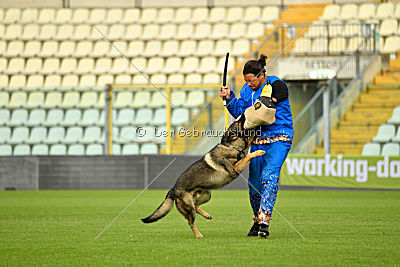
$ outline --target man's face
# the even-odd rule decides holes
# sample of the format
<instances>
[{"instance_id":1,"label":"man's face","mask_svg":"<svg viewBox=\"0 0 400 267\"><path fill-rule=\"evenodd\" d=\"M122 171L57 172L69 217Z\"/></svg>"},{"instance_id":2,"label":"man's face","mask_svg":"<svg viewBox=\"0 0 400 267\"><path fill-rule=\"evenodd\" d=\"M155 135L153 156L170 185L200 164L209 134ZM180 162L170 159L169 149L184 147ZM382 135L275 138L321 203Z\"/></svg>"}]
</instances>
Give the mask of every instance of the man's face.
<instances>
[{"instance_id":1,"label":"man's face","mask_svg":"<svg viewBox=\"0 0 400 267\"><path fill-rule=\"evenodd\" d=\"M264 77L264 73L260 73L260 75L256 76L254 74L250 73L244 75L244 79L248 86L253 90L257 90L263 83Z\"/></svg>"}]
</instances>

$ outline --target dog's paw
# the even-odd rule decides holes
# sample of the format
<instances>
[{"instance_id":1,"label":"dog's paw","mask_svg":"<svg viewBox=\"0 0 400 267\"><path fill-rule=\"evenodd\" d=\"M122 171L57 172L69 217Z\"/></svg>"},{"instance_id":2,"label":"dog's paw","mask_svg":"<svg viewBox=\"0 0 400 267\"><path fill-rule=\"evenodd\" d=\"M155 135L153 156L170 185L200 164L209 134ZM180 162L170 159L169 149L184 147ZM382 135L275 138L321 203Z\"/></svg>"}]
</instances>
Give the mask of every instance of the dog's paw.
<instances>
[{"instance_id":1,"label":"dog's paw","mask_svg":"<svg viewBox=\"0 0 400 267\"><path fill-rule=\"evenodd\" d=\"M211 220L212 218L213 217L209 214L208 213L205 217L206 219Z\"/></svg>"}]
</instances>

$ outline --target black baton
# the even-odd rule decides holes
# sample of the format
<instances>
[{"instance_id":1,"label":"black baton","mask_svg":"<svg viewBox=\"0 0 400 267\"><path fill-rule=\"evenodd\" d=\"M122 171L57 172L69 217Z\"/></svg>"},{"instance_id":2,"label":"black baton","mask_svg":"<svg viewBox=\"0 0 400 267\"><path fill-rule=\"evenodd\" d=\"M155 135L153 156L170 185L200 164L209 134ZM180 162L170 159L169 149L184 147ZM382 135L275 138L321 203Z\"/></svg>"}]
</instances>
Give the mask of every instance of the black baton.
<instances>
[{"instance_id":1,"label":"black baton","mask_svg":"<svg viewBox=\"0 0 400 267\"><path fill-rule=\"evenodd\" d=\"M226 85L227 71L228 64L229 52L226 55L225 63L224 67L223 80L223 87L227 86ZM223 105L226 106L226 96L223 96Z\"/></svg>"}]
</instances>

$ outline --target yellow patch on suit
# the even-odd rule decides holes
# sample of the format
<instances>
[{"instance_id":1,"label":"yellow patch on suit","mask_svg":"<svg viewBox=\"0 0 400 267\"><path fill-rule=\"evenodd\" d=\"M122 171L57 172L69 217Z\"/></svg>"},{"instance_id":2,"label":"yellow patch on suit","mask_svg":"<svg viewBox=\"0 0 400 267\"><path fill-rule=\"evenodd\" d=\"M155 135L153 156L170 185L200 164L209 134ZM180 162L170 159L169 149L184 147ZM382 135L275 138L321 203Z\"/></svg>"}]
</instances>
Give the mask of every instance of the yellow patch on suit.
<instances>
[{"instance_id":1,"label":"yellow patch on suit","mask_svg":"<svg viewBox=\"0 0 400 267\"><path fill-rule=\"evenodd\" d=\"M272 93L272 86L270 84L266 84L268 85L265 85L261 93L260 97L262 96L271 97Z\"/></svg>"}]
</instances>

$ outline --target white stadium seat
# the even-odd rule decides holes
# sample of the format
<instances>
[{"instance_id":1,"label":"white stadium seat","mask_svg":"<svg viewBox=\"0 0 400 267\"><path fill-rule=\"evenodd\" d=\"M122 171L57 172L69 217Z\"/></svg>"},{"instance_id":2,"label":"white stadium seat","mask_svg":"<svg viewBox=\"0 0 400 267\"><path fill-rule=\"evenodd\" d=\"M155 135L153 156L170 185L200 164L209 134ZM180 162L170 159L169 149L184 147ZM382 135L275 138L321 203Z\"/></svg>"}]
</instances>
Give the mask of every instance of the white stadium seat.
<instances>
[{"instance_id":1,"label":"white stadium seat","mask_svg":"<svg viewBox=\"0 0 400 267\"><path fill-rule=\"evenodd\" d=\"M190 20L192 14L191 9L186 7L181 7L183 8L178 8L175 13L175 17L173 21L179 24L187 22Z\"/></svg>"},{"instance_id":2,"label":"white stadium seat","mask_svg":"<svg viewBox=\"0 0 400 267\"><path fill-rule=\"evenodd\" d=\"M194 26L191 24L182 24L178 26L177 33L175 37L176 40L183 40L190 39L194 32Z\"/></svg>"},{"instance_id":3,"label":"white stadium seat","mask_svg":"<svg viewBox=\"0 0 400 267\"><path fill-rule=\"evenodd\" d=\"M42 25L40 31L39 35L36 39L43 41L51 40L55 36L56 36L57 29L56 25L50 24L44 24L46 25Z\"/></svg>"},{"instance_id":4,"label":"white stadium seat","mask_svg":"<svg viewBox=\"0 0 400 267\"><path fill-rule=\"evenodd\" d=\"M192 14L191 21L189 22L194 23L199 23L207 21L208 17L208 9L205 7L198 7L194 9Z\"/></svg>"},{"instance_id":5,"label":"white stadium seat","mask_svg":"<svg viewBox=\"0 0 400 267\"><path fill-rule=\"evenodd\" d=\"M143 8L141 14L139 21L140 23L145 24L152 23L156 21L157 17L158 14L157 9L153 8Z\"/></svg>"},{"instance_id":6,"label":"white stadium seat","mask_svg":"<svg viewBox=\"0 0 400 267\"><path fill-rule=\"evenodd\" d=\"M354 19L357 17L358 11L358 6L355 4L346 4L342 6L340 15L339 19L344 20L349 20Z\"/></svg>"},{"instance_id":7,"label":"white stadium seat","mask_svg":"<svg viewBox=\"0 0 400 267\"><path fill-rule=\"evenodd\" d=\"M394 5L391 3L380 3L378 7L376 12L375 19L381 20L392 17L394 12Z\"/></svg>"},{"instance_id":8,"label":"white stadium seat","mask_svg":"<svg viewBox=\"0 0 400 267\"><path fill-rule=\"evenodd\" d=\"M105 23L110 24L115 24L121 22L123 17L123 10L120 8L111 8L107 13L106 19L104 21Z\"/></svg>"},{"instance_id":9,"label":"white stadium seat","mask_svg":"<svg viewBox=\"0 0 400 267\"><path fill-rule=\"evenodd\" d=\"M28 24L24 26L22 34L20 37L21 40L31 40L36 39L36 38L39 34L40 29L39 25L35 24Z\"/></svg>"},{"instance_id":10,"label":"white stadium seat","mask_svg":"<svg viewBox=\"0 0 400 267\"><path fill-rule=\"evenodd\" d=\"M225 23L218 23L213 26L211 34L209 37L209 38L218 40L222 38L229 37L228 30L229 32L229 25Z\"/></svg>"},{"instance_id":11,"label":"white stadium seat","mask_svg":"<svg viewBox=\"0 0 400 267\"><path fill-rule=\"evenodd\" d=\"M177 54L179 49L179 42L174 40L170 40L163 42L163 44L160 52L159 55L164 57L168 57L173 56Z\"/></svg>"},{"instance_id":12,"label":"white stadium seat","mask_svg":"<svg viewBox=\"0 0 400 267\"><path fill-rule=\"evenodd\" d=\"M62 9L58 9L55 18L54 23L57 24L64 24L71 21L72 17L72 13L73 9L67 8L60 8Z\"/></svg>"},{"instance_id":13,"label":"white stadium seat","mask_svg":"<svg viewBox=\"0 0 400 267\"><path fill-rule=\"evenodd\" d=\"M92 24L102 23L105 20L106 16L106 9L102 8L95 8L90 11L89 19L88 19L87 23Z\"/></svg>"},{"instance_id":14,"label":"white stadium seat","mask_svg":"<svg viewBox=\"0 0 400 267\"><path fill-rule=\"evenodd\" d=\"M215 8L211 8L210 13L208 19L209 22L212 23L216 23L220 22L225 21L226 17L226 8L224 7L213 7Z\"/></svg>"},{"instance_id":15,"label":"white stadium seat","mask_svg":"<svg viewBox=\"0 0 400 267\"><path fill-rule=\"evenodd\" d=\"M375 18L376 8L375 4L371 3L363 3L359 8L358 14L356 18L356 19L361 20L367 20Z\"/></svg>"},{"instance_id":16,"label":"white stadium seat","mask_svg":"<svg viewBox=\"0 0 400 267\"><path fill-rule=\"evenodd\" d=\"M279 18L280 14L280 11L278 7L274 6L267 6L263 8L261 16L260 21L264 23L271 23L275 20Z\"/></svg>"},{"instance_id":17,"label":"white stadium seat","mask_svg":"<svg viewBox=\"0 0 400 267\"><path fill-rule=\"evenodd\" d=\"M242 19L243 21L244 22L249 23L254 22L255 19L260 17L261 15L261 8L256 6L250 6L249 8L248 6L244 12L244 15Z\"/></svg>"},{"instance_id":18,"label":"white stadium seat","mask_svg":"<svg viewBox=\"0 0 400 267\"><path fill-rule=\"evenodd\" d=\"M17 22L24 24L26 24L31 23L36 21L38 16L38 9L34 8L24 8L20 20Z\"/></svg>"},{"instance_id":19,"label":"white stadium seat","mask_svg":"<svg viewBox=\"0 0 400 267\"><path fill-rule=\"evenodd\" d=\"M7 26L5 33L3 37L4 40L18 40L22 33L22 26L18 24L12 24Z\"/></svg>"},{"instance_id":20,"label":"white stadium seat","mask_svg":"<svg viewBox=\"0 0 400 267\"><path fill-rule=\"evenodd\" d=\"M21 16L21 9L17 8L10 8L6 10L3 21L4 24L10 24L15 23L19 21Z\"/></svg>"},{"instance_id":21,"label":"white stadium seat","mask_svg":"<svg viewBox=\"0 0 400 267\"><path fill-rule=\"evenodd\" d=\"M229 23L233 23L241 21L241 20L243 16L244 11L242 7L230 7L227 11L227 12L226 16L224 20L225 21Z\"/></svg>"},{"instance_id":22,"label":"white stadium seat","mask_svg":"<svg viewBox=\"0 0 400 267\"><path fill-rule=\"evenodd\" d=\"M168 23L173 21L174 20L174 16L175 14L174 9L170 8L161 8L158 13L157 17L155 20L155 22L162 24Z\"/></svg>"},{"instance_id":23,"label":"white stadium seat","mask_svg":"<svg viewBox=\"0 0 400 267\"><path fill-rule=\"evenodd\" d=\"M150 40L155 39L157 38L159 34L159 30L160 26L156 24L146 24L143 28L142 36L141 34L139 37L144 40Z\"/></svg>"},{"instance_id":24,"label":"white stadium seat","mask_svg":"<svg viewBox=\"0 0 400 267\"><path fill-rule=\"evenodd\" d=\"M127 24L137 23L139 19L140 15L140 10L136 8L130 8L125 10L122 20L122 23Z\"/></svg>"},{"instance_id":25,"label":"white stadium seat","mask_svg":"<svg viewBox=\"0 0 400 267\"><path fill-rule=\"evenodd\" d=\"M209 37L211 33L212 28L212 24L208 23L200 23L196 25L194 32L192 36L193 39L197 40L201 40Z\"/></svg>"},{"instance_id":26,"label":"white stadium seat","mask_svg":"<svg viewBox=\"0 0 400 267\"><path fill-rule=\"evenodd\" d=\"M83 23L88 22L89 18L89 10L85 8L78 8L73 11L73 14L71 19L71 23L74 24L79 24Z\"/></svg>"},{"instance_id":27,"label":"white stadium seat","mask_svg":"<svg viewBox=\"0 0 400 267\"><path fill-rule=\"evenodd\" d=\"M55 18L56 14L56 9L46 8L40 10L39 16L37 20L37 23L41 24L45 24L53 22Z\"/></svg>"}]
</instances>

